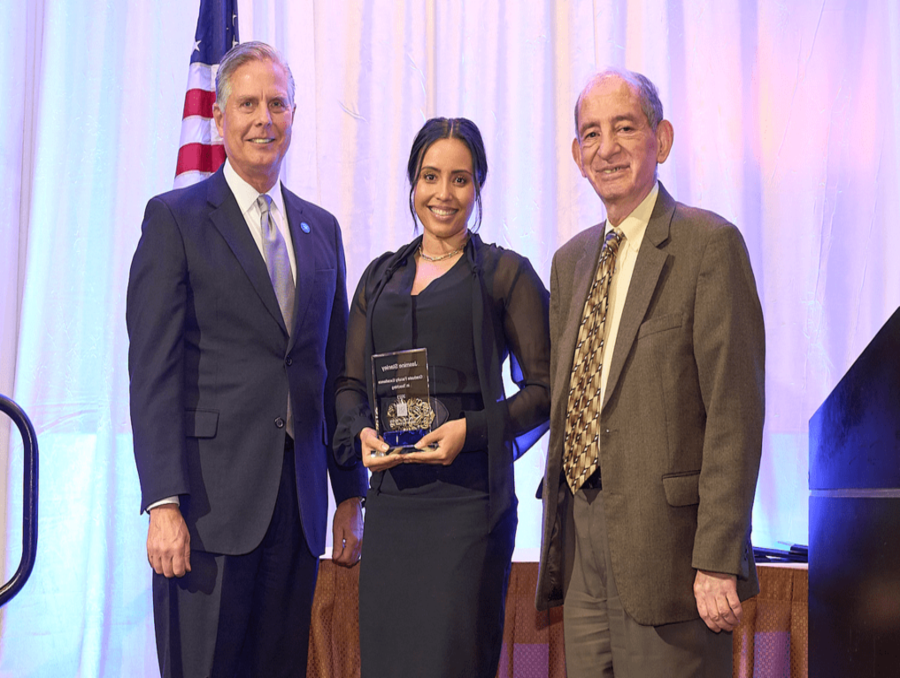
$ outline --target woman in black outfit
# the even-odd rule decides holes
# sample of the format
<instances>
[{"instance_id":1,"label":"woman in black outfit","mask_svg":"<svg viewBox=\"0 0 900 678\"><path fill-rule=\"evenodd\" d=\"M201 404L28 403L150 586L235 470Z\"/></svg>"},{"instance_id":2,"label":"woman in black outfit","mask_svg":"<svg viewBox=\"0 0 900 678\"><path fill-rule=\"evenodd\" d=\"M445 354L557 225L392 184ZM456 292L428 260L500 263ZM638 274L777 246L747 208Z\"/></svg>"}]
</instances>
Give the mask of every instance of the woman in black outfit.
<instances>
[{"instance_id":1,"label":"woman in black outfit","mask_svg":"<svg viewBox=\"0 0 900 678\"><path fill-rule=\"evenodd\" d=\"M371 471L360 579L360 638L362 677L494 678L502 641L505 600L517 523L513 462L546 431L549 412L549 365L548 292L526 258L484 241L474 232L481 220L481 192L488 168L479 129L470 120L436 118L428 121L414 140L408 164L411 213L422 225L424 234L395 253L387 253L374 260L363 274L351 304L345 369L337 384L338 427L334 451L342 464L360 458ZM375 432L372 414L371 355L426 347L434 409L444 414L409 454L395 454ZM506 398L500 369L507 356L518 392ZM473 230L467 226L476 206L479 210Z\"/></svg>"}]
</instances>

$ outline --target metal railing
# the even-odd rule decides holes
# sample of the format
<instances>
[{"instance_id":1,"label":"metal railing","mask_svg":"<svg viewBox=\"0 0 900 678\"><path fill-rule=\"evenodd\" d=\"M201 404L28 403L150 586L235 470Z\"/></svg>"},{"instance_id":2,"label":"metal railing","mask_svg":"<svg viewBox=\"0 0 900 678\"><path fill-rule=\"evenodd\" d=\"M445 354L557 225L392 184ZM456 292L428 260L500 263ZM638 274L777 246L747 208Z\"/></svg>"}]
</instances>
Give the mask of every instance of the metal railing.
<instances>
[{"instance_id":1,"label":"metal railing","mask_svg":"<svg viewBox=\"0 0 900 678\"><path fill-rule=\"evenodd\" d=\"M19 565L13 577L0 588L0 608L4 605L20 591L31 574L36 559L38 532L38 442L33 426L24 411L12 400L0 393L0 410L11 418L16 425L22 437L24 453L23 458L23 510L22 553Z\"/></svg>"}]
</instances>

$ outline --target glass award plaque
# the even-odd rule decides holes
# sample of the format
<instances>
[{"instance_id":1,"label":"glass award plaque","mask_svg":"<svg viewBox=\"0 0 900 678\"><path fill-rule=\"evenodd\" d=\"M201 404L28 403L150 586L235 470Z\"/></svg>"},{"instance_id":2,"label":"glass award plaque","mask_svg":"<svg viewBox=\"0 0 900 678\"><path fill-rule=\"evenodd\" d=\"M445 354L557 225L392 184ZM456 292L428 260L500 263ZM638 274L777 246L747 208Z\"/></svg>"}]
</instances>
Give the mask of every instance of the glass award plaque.
<instances>
[{"instance_id":1,"label":"glass award plaque","mask_svg":"<svg viewBox=\"0 0 900 678\"><path fill-rule=\"evenodd\" d=\"M372 355L371 361L374 396L374 418L377 432L391 448L386 454L406 453L416 451L414 445L433 428L435 416L430 395L427 350L421 348Z\"/></svg>"}]
</instances>

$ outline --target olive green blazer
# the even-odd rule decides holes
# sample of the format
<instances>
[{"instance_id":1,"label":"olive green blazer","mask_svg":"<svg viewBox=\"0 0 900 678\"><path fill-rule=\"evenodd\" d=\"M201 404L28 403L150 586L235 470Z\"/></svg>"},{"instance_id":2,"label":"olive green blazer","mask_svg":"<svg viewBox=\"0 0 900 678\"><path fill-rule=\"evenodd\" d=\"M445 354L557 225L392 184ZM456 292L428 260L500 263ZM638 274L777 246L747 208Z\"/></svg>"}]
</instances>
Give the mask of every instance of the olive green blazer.
<instances>
[{"instance_id":1,"label":"olive green blazer","mask_svg":"<svg viewBox=\"0 0 900 678\"><path fill-rule=\"evenodd\" d=\"M758 584L750 540L751 514L760 460L764 410L765 339L762 313L745 244L739 230L716 214L676 203L660 183L659 194L638 255L622 314L601 414L600 466L613 572L625 611L640 624L658 625L698 618L692 587L696 568L737 575L741 600L757 594ZM582 309L597 265L604 223L579 233L556 253L552 264L550 318L551 346L551 431L542 496L544 512L540 572L536 594L538 610L562 604L570 576L574 552L571 495L561 473L569 381Z\"/></svg>"}]
</instances>

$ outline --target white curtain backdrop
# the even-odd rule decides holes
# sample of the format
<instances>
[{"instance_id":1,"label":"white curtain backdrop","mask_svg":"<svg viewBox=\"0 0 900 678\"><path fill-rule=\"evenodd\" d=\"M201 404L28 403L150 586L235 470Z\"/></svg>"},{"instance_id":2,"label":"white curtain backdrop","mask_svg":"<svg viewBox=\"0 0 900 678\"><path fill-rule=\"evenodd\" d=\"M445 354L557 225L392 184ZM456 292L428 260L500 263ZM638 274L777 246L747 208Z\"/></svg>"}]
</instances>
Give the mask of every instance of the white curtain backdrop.
<instances>
[{"instance_id":1,"label":"white curtain backdrop","mask_svg":"<svg viewBox=\"0 0 900 678\"><path fill-rule=\"evenodd\" d=\"M471 117L484 134L490 168L484 193L483 237L527 255L547 282L553 252L576 232L603 219L603 207L570 158L574 101L591 72L607 64L639 70L655 81L675 131L675 147L659 176L678 200L716 211L737 224L747 241L764 309L768 347L767 414L763 459L754 515L755 543L807 542L808 419L900 302L900 234L896 194L900 180L900 9L896 0L531 0L245 0L239 7L240 37L268 41L287 55L297 83L297 112L284 177L287 186L336 214L344 230L350 289L370 259L412 237L404 172L410 143L424 120L435 115ZM0 92L0 212L0 392L13 396L32 417L41 449L40 534L37 566L23 592L0 613L0 676L17 678L73 676L157 676L145 546L147 519L139 514L139 488L131 450L124 317L126 280L147 199L172 187L185 85L199 1L0 0ZM0 532L0 561L11 576L21 553L21 444L4 419L0 428ZM533 497L545 459L540 444L516 465L521 514L516 557L533 560L539 543L540 504Z\"/></svg>"}]
</instances>

